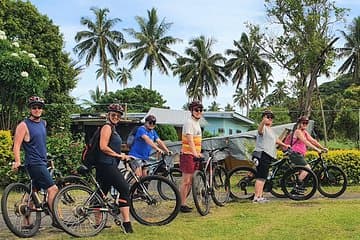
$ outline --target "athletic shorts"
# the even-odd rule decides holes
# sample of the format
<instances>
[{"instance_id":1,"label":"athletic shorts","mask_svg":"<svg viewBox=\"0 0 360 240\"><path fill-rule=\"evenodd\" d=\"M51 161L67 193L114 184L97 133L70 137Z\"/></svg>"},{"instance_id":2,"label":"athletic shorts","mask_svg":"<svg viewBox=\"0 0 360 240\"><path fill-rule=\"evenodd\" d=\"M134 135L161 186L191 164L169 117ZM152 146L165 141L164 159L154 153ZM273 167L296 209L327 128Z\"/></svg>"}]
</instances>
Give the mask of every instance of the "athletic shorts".
<instances>
[{"instance_id":1,"label":"athletic shorts","mask_svg":"<svg viewBox=\"0 0 360 240\"><path fill-rule=\"evenodd\" d=\"M35 166L29 166L28 165L27 170L33 182L33 186L38 190L43 189L45 190L54 185L54 182L51 176L50 175L49 170L48 170L46 165L39 165Z\"/></svg>"},{"instance_id":2,"label":"athletic shorts","mask_svg":"<svg viewBox=\"0 0 360 240\"><path fill-rule=\"evenodd\" d=\"M194 158L195 157L191 154L181 154L180 157L180 169L182 172L183 173L189 174L193 174L195 171L199 169L200 163L199 161L195 161Z\"/></svg>"},{"instance_id":3,"label":"athletic shorts","mask_svg":"<svg viewBox=\"0 0 360 240\"><path fill-rule=\"evenodd\" d=\"M303 155L299 153L295 152L292 152L289 156L290 160L294 165L305 166L307 165L307 162L305 160Z\"/></svg>"},{"instance_id":4,"label":"athletic shorts","mask_svg":"<svg viewBox=\"0 0 360 240\"><path fill-rule=\"evenodd\" d=\"M273 159L271 156L264 152L261 152L261 156L259 160L258 161L258 165L256 166L256 170L257 170L255 175L256 179L266 179L267 177L269 172L270 164Z\"/></svg>"},{"instance_id":5,"label":"athletic shorts","mask_svg":"<svg viewBox=\"0 0 360 240\"><path fill-rule=\"evenodd\" d=\"M134 169L134 170L143 166L146 165L147 161L142 159L136 158L135 158L131 161L130 162L131 168Z\"/></svg>"}]
</instances>

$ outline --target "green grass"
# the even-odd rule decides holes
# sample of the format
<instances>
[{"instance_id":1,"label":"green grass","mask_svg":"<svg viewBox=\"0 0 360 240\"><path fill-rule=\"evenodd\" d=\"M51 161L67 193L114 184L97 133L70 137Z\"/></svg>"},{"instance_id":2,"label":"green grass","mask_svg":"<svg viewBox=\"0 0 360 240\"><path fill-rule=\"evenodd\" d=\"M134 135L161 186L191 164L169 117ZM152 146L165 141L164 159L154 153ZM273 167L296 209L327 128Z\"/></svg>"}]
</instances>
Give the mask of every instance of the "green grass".
<instances>
[{"instance_id":1,"label":"green grass","mask_svg":"<svg viewBox=\"0 0 360 240\"><path fill-rule=\"evenodd\" d=\"M118 226L112 225L112 228L103 230L99 235L88 239L98 240L99 239L124 239L128 240L153 239L159 240L178 239L275 239L337 239L360 239L360 199L354 198L360 196L360 189L357 185L356 187L349 187L342 199L331 199L319 197L307 201L297 202L286 199L282 200L271 198L271 202L264 204L254 204L248 201L244 202L233 202L223 207L212 206L209 216L202 217L195 211L188 214L179 214L177 218L171 223L165 226L153 227L144 226L136 222L133 223L135 233L127 235L123 234ZM54 230L46 226L47 229L40 232L34 239L48 240L49 239L74 239L61 231ZM13 235L5 229L1 234L0 238L12 239ZM111 218L108 224L113 224Z\"/></svg>"}]
</instances>

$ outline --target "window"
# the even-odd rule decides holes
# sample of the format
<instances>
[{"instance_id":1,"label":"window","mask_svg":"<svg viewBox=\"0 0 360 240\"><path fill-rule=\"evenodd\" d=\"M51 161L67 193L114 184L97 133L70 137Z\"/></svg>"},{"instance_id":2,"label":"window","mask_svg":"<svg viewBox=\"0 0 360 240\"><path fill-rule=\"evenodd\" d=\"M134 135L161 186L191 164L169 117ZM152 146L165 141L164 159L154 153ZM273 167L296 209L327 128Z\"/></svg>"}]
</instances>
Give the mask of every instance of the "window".
<instances>
[{"instance_id":1,"label":"window","mask_svg":"<svg viewBox=\"0 0 360 240\"><path fill-rule=\"evenodd\" d=\"M231 129L229 129L229 135L232 135L233 134L233 130Z\"/></svg>"},{"instance_id":2,"label":"window","mask_svg":"<svg viewBox=\"0 0 360 240\"><path fill-rule=\"evenodd\" d=\"M223 128L219 128L218 131L219 134L223 134L224 133L224 129Z\"/></svg>"},{"instance_id":3,"label":"window","mask_svg":"<svg viewBox=\"0 0 360 240\"><path fill-rule=\"evenodd\" d=\"M236 132L237 134L242 132L242 131L237 129Z\"/></svg>"}]
</instances>

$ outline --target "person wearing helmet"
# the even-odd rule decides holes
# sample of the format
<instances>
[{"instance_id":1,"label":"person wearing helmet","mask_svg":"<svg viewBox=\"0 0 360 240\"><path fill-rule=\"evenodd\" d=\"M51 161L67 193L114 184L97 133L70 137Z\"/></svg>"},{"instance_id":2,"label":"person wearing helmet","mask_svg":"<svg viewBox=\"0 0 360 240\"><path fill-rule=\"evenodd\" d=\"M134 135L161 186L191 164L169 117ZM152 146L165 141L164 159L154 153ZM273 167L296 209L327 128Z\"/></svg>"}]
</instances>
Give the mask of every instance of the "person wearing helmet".
<instances>
[{"instance_id":1,"label":"person wearing helmet","mask_svg":"<svg viewBox=\"0 0 360 240\"><path fill-rule=\"evenodd\" d=\"M271 110L265 110L262 114L262 120L258 127L258 131L256 137L256 142L255 149L253 154L252 159L255 163L257 172L256 170L255 179L256 177L255 186L255 193L253 203L265 203L269 201L263 196L263 192L265 181L267 177L269 172L270 164L276 157L276 144L277 144L285 148L291 147L284 143L276 136L271 127L273 123L275 116Z\"/></svg>"},{"instance_id":2,"label":"person wearing helmet","mask_svg":"<svg viewBox=\"0 0 360 240\"><path fill-rule=\"evenodd\" d=\"M195 170L199 169L199 163L198 159L202 157L201 150L202 135L202 131L199 122L202 116L203 109L203 105L198 101L194 101L189 104L189 109L191 113L191 118L188 119L183 126L182 133L182 145L180 159L180 169L182 172L182 179L180 187L181 205L180 211L186 213L192 211L192 208L186 205L187 196L191 188L192 181L192 177Z\"/></svg>"},{"instance_id":3,"label":"person wearing helmet","mask_svg":"<svg viewBox=\"0 0 360 240\"><path fill-rule=\"evenodd\" d=\"M123 114L123 107L119 104L111 104L108 106L107 121L101 128L99 144L100 154L95 166L96 170L96 177L100 184L102 191L106 194L108 193L112 185L120 194L119 205L123 220L123 230L127 233L132 233L133 231L130 219L129 204L130 200L129 185L118 167L120 159L124 161L128 160L129 156L121 152L122 139L116 130L116 126L120 121Z\"/></svg>"},{"instance_id":4,"label":"person wearing helmet","mask_svg":"<svg viewBox=\"0 0 360 240\"><path fill-rule=\"evenodd\" d=\"M135 169L136 176L147 176L147 169L142 167L148 162L152 149L162 154L166 153L169 154L170 152L164 143L160 138L155 130L156 122L156 117L153 115L148 115L145 119L144 125L139 127L136 132L134 136L134 142L130 149L129 155L136 159L131 162L132 169Z\"/></svg>"},{"instance_id":5,"label":"person wearing helmet","mask_svg":"<svg viewBox=\"0 0 360 240\"><path fill-rule=\"evenodd\" d=\"M53 201L58 190L47 168L48 160L47 160L46 137L46 122L41 118L45 104L43 98L36 96L31 96L28 100L28 104L30 116L17 125L14 137L13 151L15 160L12 166L13 171L16 171L21 164L21 159L20 155L21 147L23 148L25 155L25 166L36 189L39 190L43 189L47 191L47 200L50 211L52 211ZM30 227L30 217L28 217L24 227ZM53 226L58 228L58 225L53 220Z\"/></svg>"},{"instance_id":6,"label":"person wearing helmet","mask_svg":"<svg viewBox=\"0 0 360 240\"><path fill-rule=\"evenodd\" d=\"M296 165L304 166L310 169L310 165L305 161L305 155L307 151L307 147L311 148L320 153L323 151L327 151L328 150L324 147L307 132L307 127L309 123L309 118L305 116L298 117L296 130L294 132L291 142L292 142L291 147L291 153L289 157L292 163ZM304 172L300 173L299 179L302 180L307 176L307 172L303 171ZM299 194L302 192L295 189L290 193L295 194Z\"/></svg>"}]
</instances>

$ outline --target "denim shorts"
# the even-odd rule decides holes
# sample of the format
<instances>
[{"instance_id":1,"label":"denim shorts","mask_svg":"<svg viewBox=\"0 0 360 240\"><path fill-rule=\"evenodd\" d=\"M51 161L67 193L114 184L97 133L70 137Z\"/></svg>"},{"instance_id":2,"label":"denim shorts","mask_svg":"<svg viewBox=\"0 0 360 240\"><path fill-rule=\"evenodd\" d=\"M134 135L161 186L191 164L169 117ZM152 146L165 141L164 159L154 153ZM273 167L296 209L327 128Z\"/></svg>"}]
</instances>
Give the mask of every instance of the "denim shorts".
<instances>
[{"instance_id":1,"label":"denim shorts","mask_svg":"<svg viewBox=\"0 0 360 240\"><path fill-rule=\"evenodd\" d=\"M34 166L29 166L28 165L27 170L33 182L34 187L38 190L43 189L45 190L54 185L54 182L51 176L50 175L49 170L48 170L46 165L38 165Z\"/></svg>"}]
</instances>

